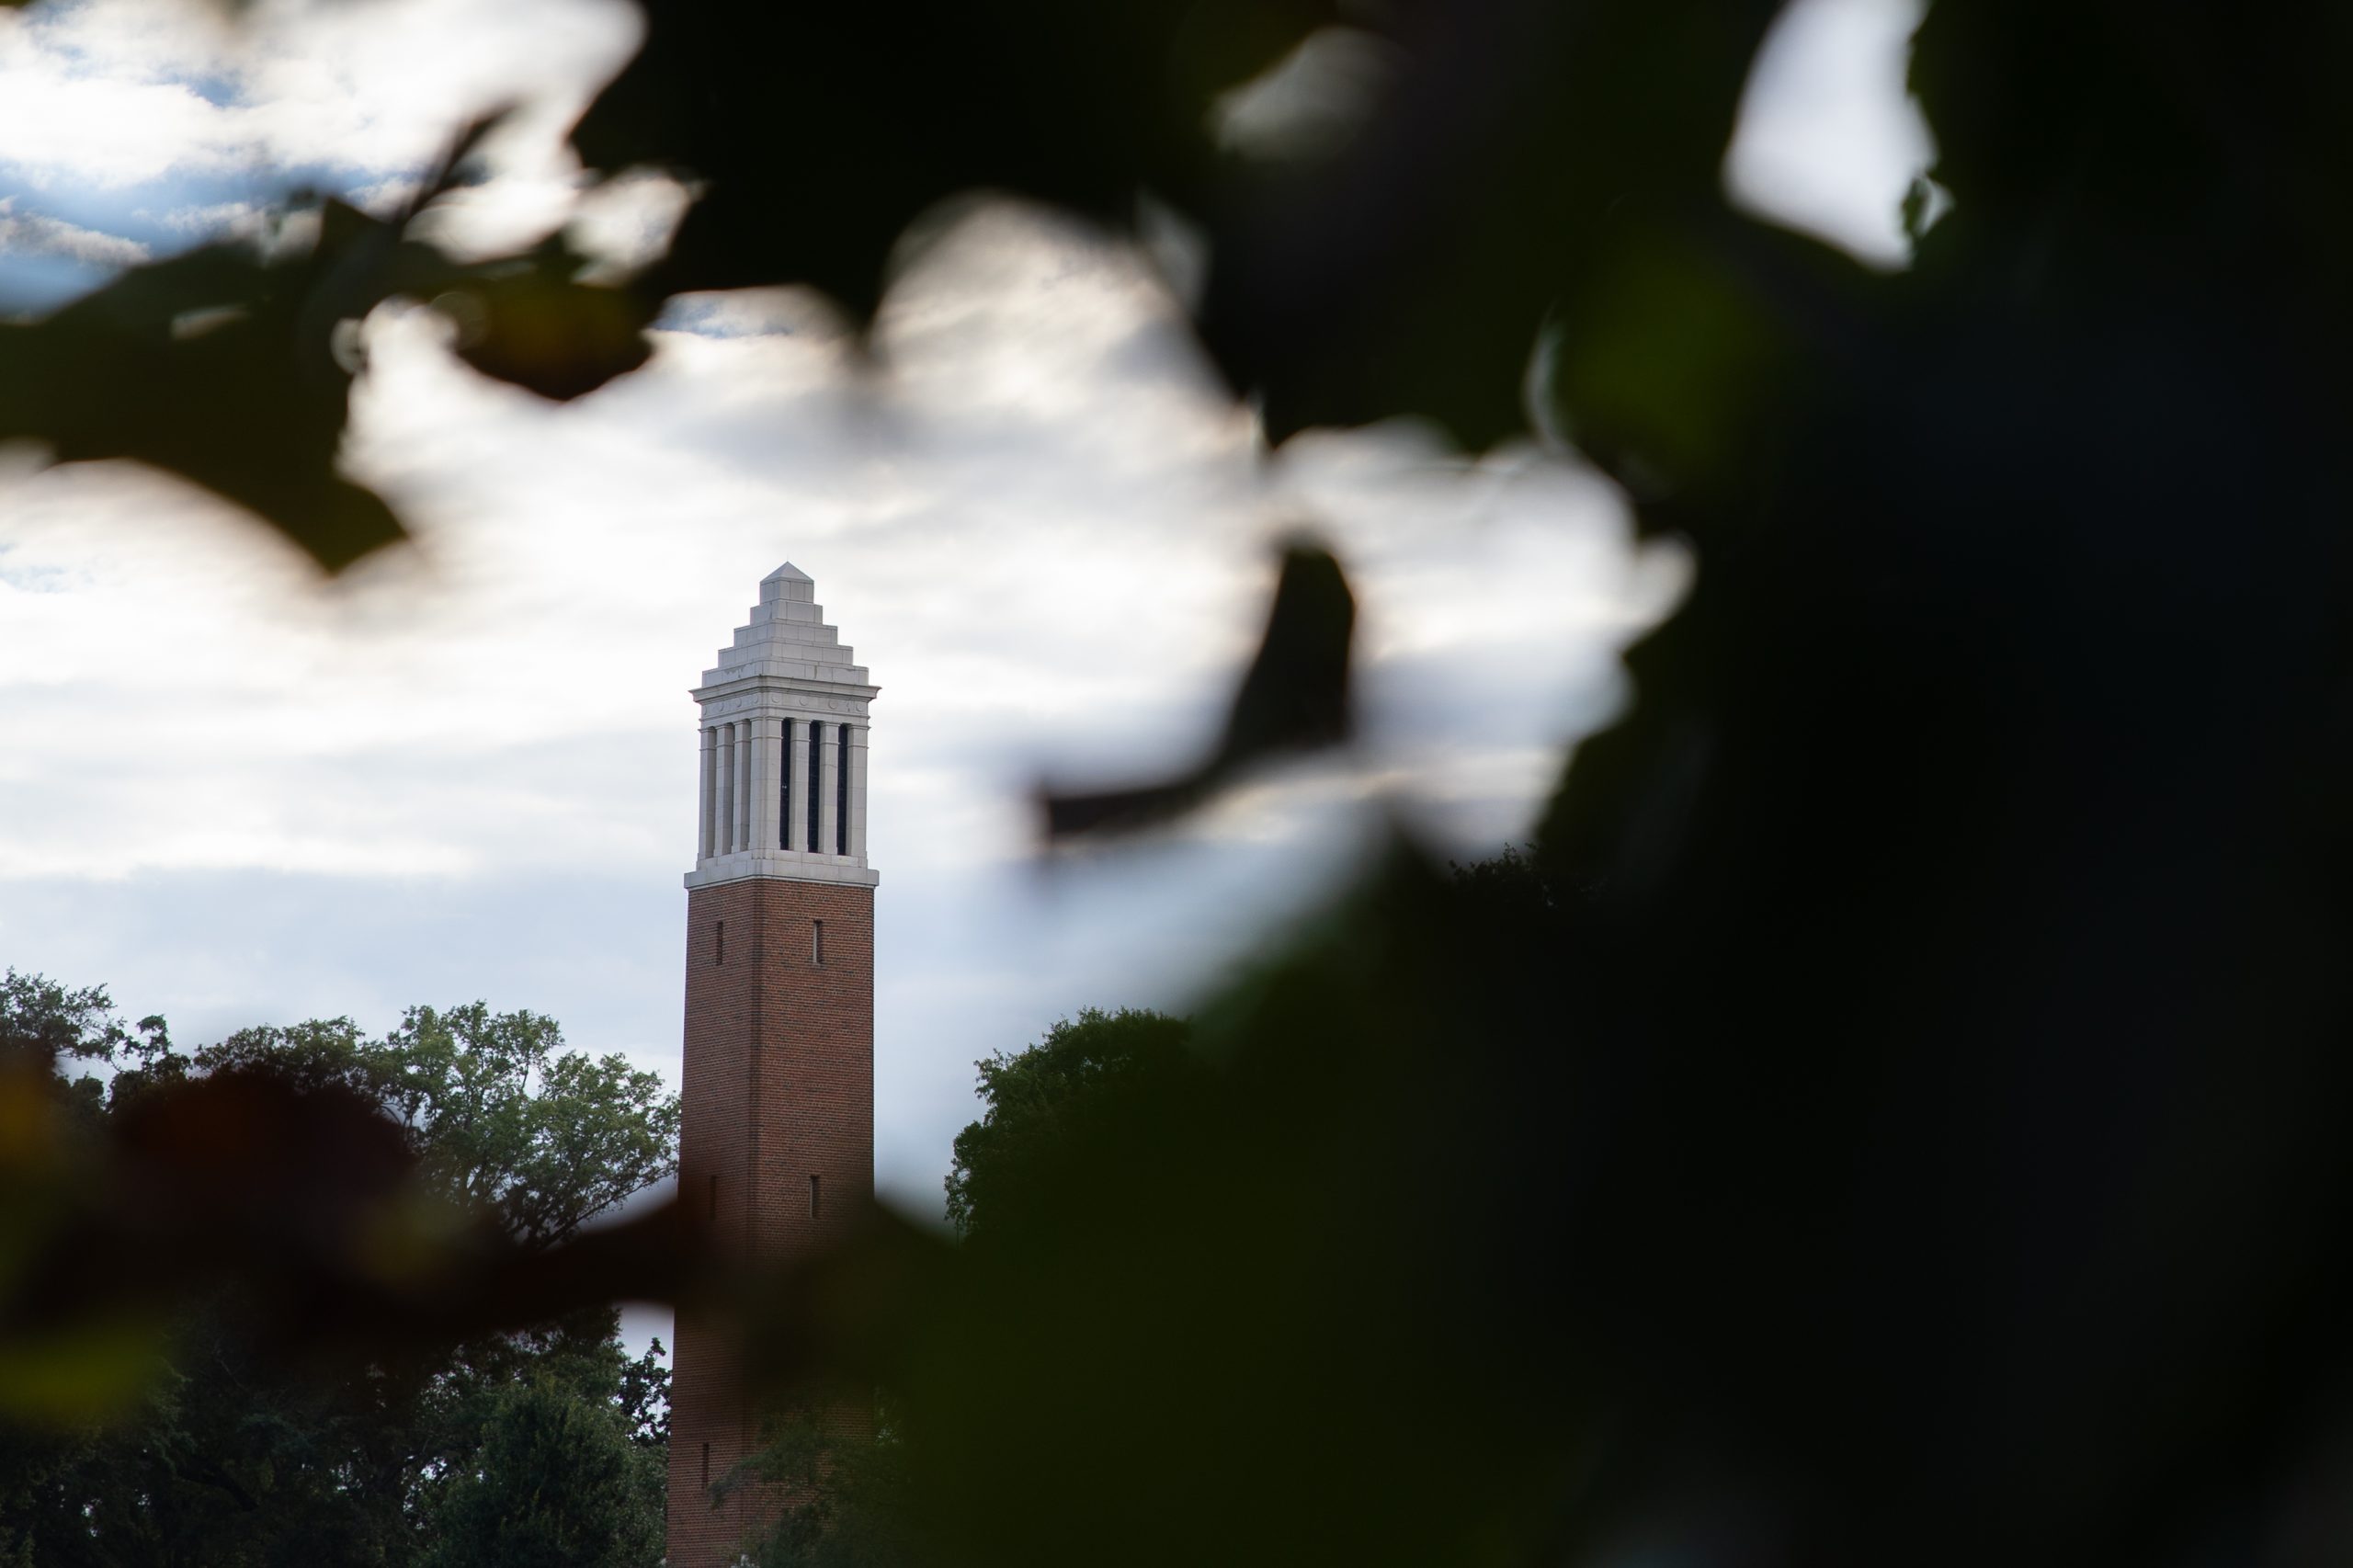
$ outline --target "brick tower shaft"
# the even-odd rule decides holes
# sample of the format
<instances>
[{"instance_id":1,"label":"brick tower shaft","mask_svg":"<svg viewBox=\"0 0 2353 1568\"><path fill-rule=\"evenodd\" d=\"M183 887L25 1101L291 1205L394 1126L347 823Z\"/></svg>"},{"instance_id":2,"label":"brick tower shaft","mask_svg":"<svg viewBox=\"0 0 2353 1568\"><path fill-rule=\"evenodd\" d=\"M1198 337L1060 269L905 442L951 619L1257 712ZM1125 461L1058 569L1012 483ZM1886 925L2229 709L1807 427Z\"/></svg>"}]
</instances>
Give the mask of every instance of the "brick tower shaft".
<instances>
[{"instance_id":1,"label":"brick tower shaft","mask_svg":"<svg viewBox=\"0 0 2353 1568\"><path fill-rule=\"evenodd\" d=\"M824 621L809 579L789 564L761 583L762 602L694 694L703 710L699 857L688 883L679 1191L709 1222L714 1246L737 1262L803 1256L872 1202L874 904L876 877L864 857L867 708L877 691ZM667 1559L670 1568L721 1568L736 1561L747 1531L767 1522L785 1500L772 1489L747 1485L716 1496L712 1489L758 1445L765 1411L744 1386L744 1358L733 1325L681 1305L673 1343ZM863 1425L860 1412L829 1412L829 1424Z\"/></svg>"}]
</instances>

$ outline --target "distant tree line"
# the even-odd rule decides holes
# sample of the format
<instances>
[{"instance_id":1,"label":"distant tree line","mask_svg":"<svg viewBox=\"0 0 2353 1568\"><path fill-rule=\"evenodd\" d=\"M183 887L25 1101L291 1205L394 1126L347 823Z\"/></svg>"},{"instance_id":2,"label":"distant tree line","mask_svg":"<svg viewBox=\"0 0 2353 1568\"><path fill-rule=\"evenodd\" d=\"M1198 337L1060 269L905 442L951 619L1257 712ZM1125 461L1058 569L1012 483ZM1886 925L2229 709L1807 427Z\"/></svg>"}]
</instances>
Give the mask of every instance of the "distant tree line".
<instances>
[{"instance_id":1,"label":"distant tree line","mask_svg":"<svg viewBox=\"0 0 2353 1568\"><path fill-rule=\"evenodd\" d=\"M67 1427L0 1420L0 1564L95 1568L138 1564L277 1568L329 1562L408 1568L650 1568L663 1559L669 1377L659 1346L629 1358L610 1307L585 1308L525 1329L353 1356L287 1356L282 1302L251 1301L233 1282L176 1310L164 1376L134 1379L129 1404ZM1057 1317L1073 1258L1108 1271L1131 1312L1182 1301L1215 1274L1155 1279L1157 1272L1238 1240L1279 1271L1297 1240L1279 1207L1254 1203L1254 1173L1299 1161L1271 1152L1306 1126L1281 1108L1302 1087L1255 1081L1220 1052L1232 1020L1213 1018L1206 1040L1193 1020L1147 1009L1087 1007L1050 1026L1034 1044L975 1062L982 1115L956 1137L944 1203L960 1257L990 1293L1030 1304L1016 1327L975 1312L956 1377L984 1383L1007 1367L1051 1396L1061 1379L1086 1382L1129 1329L1119 1311ZM0 1060L49 1059L46 1090L81 1139L136 1139L142 1100L244 1079L291 1094L299 1116L356 1102L396 1129L438 1208L425 1228L483 1227L506 1245L545 1250L675 1168L679 1107L654 1074L565 1050L555 1021L529 1012L414 1007L381 1039L342 1018L244 1029L190 1052L177 1050L162 1017L124 1023L101 987L77 991L11 970L0 982ZM994 1528L991 1500L943 1483L973 1437L933 1391L881 1387L872 1439L845 1443L783 1399L759 1449L717 1488L782 1483L792 1503L744 1546L755 1568L890 1568L943 1560L943 1548ZM1555 884L1532 858L1509 851L1452 871L1442 896L1495 944L1540 941L1561 909ZM1091 1421L1080 1398L1066 1428L996 1434L1014 1446L1084 1451ZM1278 970L1243 987L1255 1007L1282 1002ZM1327 1091L1346 1096L1349 1074L1336 1058ZM1234 1324L1204 1322L1197 1335L1230 1340ZM1171 1348L1171 1367L1193 1364L1201 1352Z\"/></svg>"},{"instance_id":2,"label":"distant tree line","mask_svg":"<svg viewBox=\"0 0 2353 1568\"><path fill-rule=\"evenodd\" d=\"M231 1280L200 1300L173 1306L163 1375L139 1380L124 1408L65 1425L0 1422L0 1562L19 1568L286 1568L329 1563L430 1568L650 1568L663 1558L668 1376L658 1344L634 1359L622 1348L614 1309L584 1308L534 1327L366 1357L290 1360L271 1339L284 1303L252 1301ZM55 1062L46 1091L71 1106L67 1134L94 1145L137 1137L141 1102L167 1087L266 1080L293 1089L297 1109L360 1100L397 1126L441 1210L426 1216L386 1216L376 1244L395 1248L405 1231L487 1225L507 1244L543 1249L572 1237L586 1221L674 1171L679 1108L654 1074L565 1049L555 1020L526 1011L415 1007L383 1038L368 1038L348 1017L245 1029L188 1053L176 1049L162 1017L124 1025L101 987L74 990L12 969L0 981L0 1053ZM267 1162L277 1152L258 1146L222 1156Z\"/></svg>"},{"instance_id":3,"label":"distant tree line","mask_svg":"<svg viewBox=\"0 0 2353 1568\"><path fill-rule=\"evenodd\" d=\"M663 1559L668 1380L660 1345L630 1358L611 1309L587 1309L536 1327L342 1368L288 1364L246 1330L233 1289L179 1312L165 1376L112 1418L64 1432L0 1425L0 1563L74 1568L142 1564L269 1568L327 1562L455 1568L647 1568ZM0 983L0 1040L84 1067L51 1079L85 1136L100 1137L157 1089L218 1074L265 1074L305 1096L358 1096L399 1124L456 1217L488 1212L509 1239L546 1246L674 1169L679 1107L654 1075L564 1050L554 1020L527 1012L415 1007L384 1038L369 1039L349 1017L244 1029L188 1053L177 1051L161 1017L124 1024L106 993L9 971ZM947 1184L947 1217L969 1247L1016 1248L1080 1194L1108 1217L1120 1193L1080 1177L1206 1082L1185 1019L1149 1010L1083 1008L1029 1047L976 1062L983 1115L958 1135ZM720 1485L783 1483L799 1500L745 1548L756 1568L881 1568L925 1554L888 1395L875 1440L847 1447L790 1410L770 1425L768 1444Z\"/></svg>"}]
</instances>

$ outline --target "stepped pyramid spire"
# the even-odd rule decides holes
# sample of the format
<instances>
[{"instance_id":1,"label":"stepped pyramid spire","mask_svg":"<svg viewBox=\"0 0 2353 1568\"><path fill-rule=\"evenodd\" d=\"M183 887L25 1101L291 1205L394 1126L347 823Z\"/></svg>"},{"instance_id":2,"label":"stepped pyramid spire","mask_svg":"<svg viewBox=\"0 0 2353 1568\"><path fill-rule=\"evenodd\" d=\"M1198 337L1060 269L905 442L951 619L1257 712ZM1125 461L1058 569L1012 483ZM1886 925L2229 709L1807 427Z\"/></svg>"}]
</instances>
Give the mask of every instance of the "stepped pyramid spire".
<instances>
[{"instance_id":1,"label":"stepped pyramid spire","mask_svg":"<svg viewBox=\"0 0 2353 1568\"><path fill-rule=\"evenodd\" d=\"M788 561L759 582L760 601L750 609L748 622L735 631L732 646L719 650L717 665L703 674L704 687L740 676L752 665L780 679L796 678L858 687L863 699L873 696L865 667L855 665L852 649L840 643L838 631L824 621L823 607L814 601L814 580Z\"/></svg>"}]
</instances>

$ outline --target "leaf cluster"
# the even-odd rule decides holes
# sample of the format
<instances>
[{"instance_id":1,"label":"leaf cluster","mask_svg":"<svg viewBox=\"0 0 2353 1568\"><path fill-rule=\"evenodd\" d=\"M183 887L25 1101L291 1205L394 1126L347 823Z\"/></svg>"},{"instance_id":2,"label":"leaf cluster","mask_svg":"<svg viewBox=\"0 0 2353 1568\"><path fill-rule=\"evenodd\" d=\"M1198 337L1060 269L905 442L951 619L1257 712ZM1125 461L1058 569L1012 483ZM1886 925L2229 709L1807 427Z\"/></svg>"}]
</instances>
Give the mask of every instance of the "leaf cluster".
<instances>
[{"instance_id":1,"label":"leaf cluster","mask_svg":"<svg viewBox=\"0 0 2353 1568\"><path fill-rule=\"evenodd\" d=\"M665 1449L634 1442L624 1414L611 1401L587 1398L543 1372L503 1386L494 1396L479 1448L462 1472L439 1483L433 1504L435 1545L425 1561L429 1568L644 1568L662 1560Z\"/></svg>"},{"instance_id":2,"label":"leaf cluster","mask_svg":"<svg viewBox=\"0 0 2353 1568\"><path fill-rule=\"evenodd\" d=\"M786 1500L770 1523L751 1532L744 1555L756 1568L894 1568L926 1560L938 1549L926 1540L915 1512L918 1506L907 1453L886 1418L870 1432L847 1433L818 1411L803 1407L788 1409L763 1423L761 1445L713 1490L718 1493L759 1486Z\"/></svg>"}]
</instances>

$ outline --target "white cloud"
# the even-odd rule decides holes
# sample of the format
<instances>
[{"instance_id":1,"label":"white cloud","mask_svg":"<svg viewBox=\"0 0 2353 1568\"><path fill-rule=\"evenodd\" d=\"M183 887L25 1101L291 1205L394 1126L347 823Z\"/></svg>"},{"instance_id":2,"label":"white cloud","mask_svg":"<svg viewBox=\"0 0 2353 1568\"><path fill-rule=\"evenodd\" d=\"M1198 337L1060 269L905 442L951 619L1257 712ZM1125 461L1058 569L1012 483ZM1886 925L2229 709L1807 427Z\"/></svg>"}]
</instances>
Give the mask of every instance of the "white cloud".
<instances>
[{"instance_id":1,"label":"white cloud","mask_svg":"<svg viewBox=\"0 0 2353 1568\"><path fill-rule=\"evenodd\" d=\"M1815 234L1879 267L1901 267L1910 249L1900 221L1900 204L1912 181L1934 159L1933 139L1905 84L1911 37L1925 13L1925 0L1792 0L1775 23L1755 63L1724 168L1725 185L1735 200L1762 217Z\"/></svg>"},{"instance_id":2,"label":"white cloud","mask_svg":"<svg viewBox=\"0 0 2353 1568\"><path fill-rule=\"evenodd\" d=\"M84 468L0 473L0 951L14 962L114 984L129 1005L221 1020L474 994L555 1012L579 1042L665 1062L675 1051L676 880L691 857L695 712L686 694L779 560L796 559L877 680L872 853L883 871L878 1098L884 1184L928 1208L949 1138L970 1112L970 1062L1084 1003L1177 1005L1284 914L1314 900L1393 808L1470 846L1524 833L1569 741L1618 700L1615 649L1677 591L1677 560L1634 550L1616 495L1586 472L1523 452L1468 462L1404 427L1306 437L1267 455L1252 421L1211 381L1148 273L1120 249L1001 206L976 213L905 278L880 319L881 368L868 371L806 294L687 301L678 315L731 329L665 332L647 369L563 408L480 379L451 358L428 312L389 308L375 318L347 459L415 519L419 541L322 588L294 554L213 501L138 470ZM1333 540L1361 597L1367 736L1356 753L1274 773L1168 840L1072 857L1043 881L1030 859L1029 790L1041 773L1087 782L1177 763L1208 735L1264 616L1274 539L1305 517ZM508 942L483 938L483 922L558 887L584 911ZM197 914L146 940L155 899Z\"/></svg>"},{"instance_id":3,"label":"white cloud","mask_svg":"<svg viewBox=\"0 0 2353 1568\"><path fill-rule=\"evenodd\" d=\"M191 199L176 227L213 212L231 222L240 206L266 200L290 178L318 180L367 204L395 199L470 119L504 105L518 110L484 153L501 177L454 203L449 231L481 244L545 233L567 217L577 169L562 139L568 124L633 50L641 22L627 0L379 0L365 6L318 0L258 0L232 28L204 6L166 0L53 0L21 10L0 10L0 165L22 187L85 192L249 185L253 194Z\"/></svg>"},{"instance_id":4,"label":"white cloud","mask_svg":"<svg viewBox=\"0 0 2353 1568\"><path fill-rule=\"evenodd\" d=\"M580 251L601 259L600 277L623 278L651 264L665 253L695 193L674 177L646 170L626 172L598 185L577 203L568 225L572 241Z\"/></svg>"},{"instance_id":5,"label":"white cloud","mask_svg":"<svg viewBox=\"0 0 2353 1568\"><path fill-rule=\"evenodd\" d=\"M1336 152L1365 125L1394 75L1399 62L1394 46L1376 34L1337 26L1318 28L1257 76L1218 96L1209 109L1209 129L1219 147L1244 156L1275 161L1311 160Z\"/></svg>"},{"instance_id":6,"label":"white cloud","mask_svg":"<svg viewBox=\"0 0 2353 1568\"><path fill-rule=\"evenodd\" d=\"M130 266L148 258L148 247L133 241L76 225L49 215L17 210L17 197L0 198L0 255L62 258L99 267Z\"/></svg>"}]
</instances>

